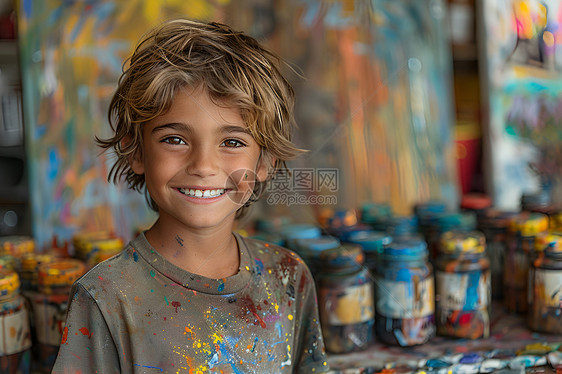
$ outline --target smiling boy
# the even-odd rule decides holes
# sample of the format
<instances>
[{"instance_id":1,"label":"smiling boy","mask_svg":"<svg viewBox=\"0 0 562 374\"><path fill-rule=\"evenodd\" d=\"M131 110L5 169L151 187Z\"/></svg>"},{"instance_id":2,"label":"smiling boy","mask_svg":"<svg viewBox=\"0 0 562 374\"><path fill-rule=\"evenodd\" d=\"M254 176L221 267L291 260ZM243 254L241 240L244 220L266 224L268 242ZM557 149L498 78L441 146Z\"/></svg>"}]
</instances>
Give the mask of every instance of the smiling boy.
<instances>
[{"instance_id":1,"label":"smiling boy","mask_svg":"<svg viewBox=\"0 0 562 374\"><path fill-rule=\"evenodd\" d=\"M118 158L108 178L116 182L124 178L130 187L140 191L146 189L151 206L158 211L158 219L151 228L137 237L118 255L98 265L74 284L61 346L53 373L179 373L322 373L328 370L318 315L315 288L310 272L299 257L287 249L237 235L233 231L235 221L260 194L267 179L285 168L284 163L302 153L290 140L294 124L292 113L294 98L292 89L279 71L279 59L253 39L222 24L176 19L164 23L145 36L131 57L110 105L110 122L115 135L109 139L97 139L101 146L115 151Z\"/></svg>"}]
</instances>

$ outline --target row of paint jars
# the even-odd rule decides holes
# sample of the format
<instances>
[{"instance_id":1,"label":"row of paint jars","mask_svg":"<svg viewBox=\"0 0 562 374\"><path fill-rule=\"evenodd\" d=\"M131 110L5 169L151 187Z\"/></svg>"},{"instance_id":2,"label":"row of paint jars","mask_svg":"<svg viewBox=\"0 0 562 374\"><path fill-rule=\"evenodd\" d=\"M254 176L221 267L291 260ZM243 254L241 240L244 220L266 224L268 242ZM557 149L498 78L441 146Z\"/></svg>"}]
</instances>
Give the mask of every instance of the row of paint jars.
<instances>
[{"instance_id":1,"label":"row of paint jars","mask_svg":"<svg viewBox=\"0 0 562 374\"><path fill-rule=\"evenodd\" d=\"M29 330L30 354L24 351L16 367L16 361L8 361L11 366L1 366L9 373L22 373L35 372L50 373L58 352L63 332L67 305L71 287L74 282L85 273L88 267L84 261L78 259L66 257L66 250L62 251L58 248L53 248L42 253L35 252L35 245L32 238L21 236L12 236L8 237L0 237L0 246L3 258L11 257L12 261L3 261L5 274L0 274L0 283L18 285L15 292L25 300L23 307L25 311L14 308L15 303L9 302L2 305L2 309L13 326L24 325L21 321L25 319ZM15 330L11 328L0 331L0 339L8 345L8 350L0 352L1 360L14 360L7 353L21 348L20 341L26 334L18 332L15 336L20 340L14 340L10 334Z\"/></svg>"},{"instance_id":2,"label":"row of paint jars","mask_svg":"<svg viewBox=\"0 0 562 374\"><path fill-rule=\"evenodd\" d=\"M489 263L485 257L483 234L477 233L453 232L443 235L441 248L443 253L436 265L435 275L428 259L427 245L420 236L402 236L390 242L389 235L371 230L360 230L350 234L346 239L349 243L342 244L338 238L323 235L318 227L303 225L292 225L283 230L287 246L299 253L310 267L317 282L320 314L327 350L333 353L342 353L366 348L372 340L371 334L375 334L380 341L390 345L409 346L423 344L430 340L437 332L442 335L469 338L487 337L489 333L490 286ZM364 257L370 259L364 267Z\"/></svg>"}]
</instances>

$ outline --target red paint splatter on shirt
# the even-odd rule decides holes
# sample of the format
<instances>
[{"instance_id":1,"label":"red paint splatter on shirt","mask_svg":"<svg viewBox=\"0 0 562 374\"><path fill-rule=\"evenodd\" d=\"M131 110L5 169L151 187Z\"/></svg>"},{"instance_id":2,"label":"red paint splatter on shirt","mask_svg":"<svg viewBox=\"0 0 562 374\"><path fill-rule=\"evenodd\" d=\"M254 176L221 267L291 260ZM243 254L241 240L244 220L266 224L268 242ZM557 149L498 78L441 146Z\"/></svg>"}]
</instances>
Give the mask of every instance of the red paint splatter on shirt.
<instances>
[{"instance_id":1,"label":"red paint splatter on shirt","mask_svg":"<svg viewBox=\"0 0 562 374\"><path fill-rule=\"evenodd\" d=\"M178 310L177 312L178 307L181 307L181 303L178 301L172 301L172 307L175 307L175 311L177 314Z\"/></svg>"},{"instance_id":2,"label":"red paint splatter on shirt","mask_svg":"<svg viewBox=\"0 0 562 374\"><path fill-rule=\"evenodd\" d=\"M242 303L243 307L247 308L254 316L255 317L262 328L266 328L266 324L263 320L258 314L256 307L253 302L249 296L245 296L242 300Z\"/></svg>"},{"instance_id":3,"label":"red paint splatter on shirt","mask_svg":"<svg viewBox=\"0 0 562 374\"><path fill-rule=\"evenodd\" d=\"M89 328L84 327L82 328L79 329L79 331L84 335L89 337L87 338L91 338L91 334L88 329Z\"/></svg>"},{"instance_id":4,"label":"red paint splatter on shirt","mask_svg":"<svg viewBox=\"0 0 562 374\"><path fill-rule=\"evenodd\" d=\"M68 329L66 326L63 331L62 339L61 344L65 344L67 340L68 334Z\"/></svg>"}]
</instances>

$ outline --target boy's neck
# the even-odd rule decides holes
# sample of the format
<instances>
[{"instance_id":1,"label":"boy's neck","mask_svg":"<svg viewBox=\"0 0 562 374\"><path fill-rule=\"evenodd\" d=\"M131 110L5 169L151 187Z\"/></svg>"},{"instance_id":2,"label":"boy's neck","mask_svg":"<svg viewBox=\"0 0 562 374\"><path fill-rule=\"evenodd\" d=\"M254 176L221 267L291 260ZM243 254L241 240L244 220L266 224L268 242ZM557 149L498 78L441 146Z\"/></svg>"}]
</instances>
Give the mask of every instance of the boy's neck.
<instances>
[{"instance_id":1,"label":"boy's neck","mask_svg":"<svg viewBox=\"0 0 562 374\"><path fill-rule=\"evenodd\" d=\"M145 234L148 241L162 256L175 265L189 272L209 278L216 279L225 278L236 274L239 268L240 258L238 246L231 227L227 225L221 228L204 230L176 229L158 220Z\"/></svg>"}]
</instances>

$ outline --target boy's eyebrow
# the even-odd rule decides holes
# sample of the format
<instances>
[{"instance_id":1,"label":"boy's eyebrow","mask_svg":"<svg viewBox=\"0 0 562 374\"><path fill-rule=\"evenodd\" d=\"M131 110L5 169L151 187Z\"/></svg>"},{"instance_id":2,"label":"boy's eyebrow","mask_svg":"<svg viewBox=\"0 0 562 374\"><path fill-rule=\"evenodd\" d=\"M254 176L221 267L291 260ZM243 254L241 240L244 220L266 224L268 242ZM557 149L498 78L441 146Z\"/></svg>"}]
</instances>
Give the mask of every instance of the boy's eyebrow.
<instances>
[{"instance_id":1,"label":"boy's eyebrow","mask_svg":"<svg viewBox=\"0 0 562 374\"><path fill-rule=\"evenodd\" d=\"M159 125L152 129L152 133L156 133L157 132L166 129L170 129L178 131L185 131L190 133L193 131L191 127L188 124L176 122L171 122L173 123L167 123L160 125Z\"/></svg>"},{"instance_id":2,"label":"boy's eyebrow","mask_svg":"<svg viewBox=\"0 0 562 374\"><path fill-rule=\"evenodd\" d=\"M247 127L238 126L236 125L227 125L221 127L220 130L221 133L242 133L250 135L252 135Z\"/></svg>"}]
</instances>

